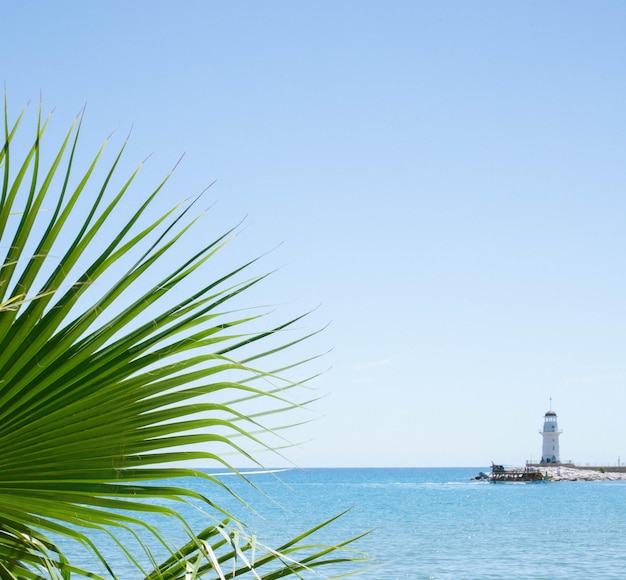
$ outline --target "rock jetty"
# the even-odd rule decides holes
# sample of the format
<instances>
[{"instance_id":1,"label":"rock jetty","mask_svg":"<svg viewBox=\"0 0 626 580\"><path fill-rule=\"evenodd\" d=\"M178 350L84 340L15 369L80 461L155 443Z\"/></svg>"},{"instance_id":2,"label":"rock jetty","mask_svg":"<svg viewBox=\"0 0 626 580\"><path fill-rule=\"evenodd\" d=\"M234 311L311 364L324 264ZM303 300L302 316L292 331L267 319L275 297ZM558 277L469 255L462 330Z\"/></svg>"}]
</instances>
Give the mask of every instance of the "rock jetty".
<instances>
[{"instance_id":1,"label":"rock jetty","mask_svg":"<svg viewBox=\"0 0 626 580\"><path fill-rule=\"evenodd\" d=\"M565 465L542 465L532 464L522 468L507 468L497 465L492 466L492 470L486 473L481 472L471 479L476 480L485 480L493 482L516 482L549 481L553 482L562 481L611 481L626 480L626 467L577 467L571 464Z\"/></svg>"},{"instance_id":2,"label":"rock jetty","mask_svg":"<svg viewBox=\"0 0 626 580\"><path fill-rule=\"evenodd\" d=\"M542 466L539 470L548 476L548 481L607 481L626 480L626 472L610 471L608 467L605 471L590 469L560 466Z\"/></svg>"}]
</instances>

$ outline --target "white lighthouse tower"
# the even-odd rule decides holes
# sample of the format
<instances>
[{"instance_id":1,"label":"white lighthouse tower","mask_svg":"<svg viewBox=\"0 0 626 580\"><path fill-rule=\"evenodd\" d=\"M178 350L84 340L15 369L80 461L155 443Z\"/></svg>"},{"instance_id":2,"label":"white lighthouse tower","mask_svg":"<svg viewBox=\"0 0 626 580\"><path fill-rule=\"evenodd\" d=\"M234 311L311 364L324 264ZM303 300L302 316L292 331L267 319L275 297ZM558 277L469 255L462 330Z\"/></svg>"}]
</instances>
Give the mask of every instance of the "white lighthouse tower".
<instances>
[{"instance_id":1,"label":"white lighthouse tower","mask_svg":"<svg viewBox=\"0 0 626 580\"><path fill-rule=\"evenodd\" d=\"M544 420L543 431L538 432L543 436L543 441L541 463L560 463L559 440L559 435L563 432L558 429L557 415L551 408L551 403L550 406L550 410L545 413Z\"/></svg>"}]
</instances>

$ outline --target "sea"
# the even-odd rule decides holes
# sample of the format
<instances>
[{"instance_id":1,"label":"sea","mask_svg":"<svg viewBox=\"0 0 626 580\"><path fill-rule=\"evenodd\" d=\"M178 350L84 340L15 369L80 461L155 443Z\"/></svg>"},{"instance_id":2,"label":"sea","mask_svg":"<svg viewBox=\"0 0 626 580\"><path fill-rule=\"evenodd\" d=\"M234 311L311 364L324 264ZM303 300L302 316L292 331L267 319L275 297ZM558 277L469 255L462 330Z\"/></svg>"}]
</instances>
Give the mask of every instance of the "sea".
<instances>
[{"instance_id":1,"label":"sea","mask_svg":"<svg viewBox=\"0 0 626 580\"><path fill-rule=\"evenodd\" d=\"M513 483L492 483L471 479L486 467L466 468L314 468L247 472L248 484L232 476L219 476L249 507L209 482L194 479L185 482L228 509L248 524L263 544L276 546L338 513L349 510L322 533L319 539L328 542L341 541L367 531L372 532L354 544L355 548L369 555L372 560L361 564L363 571L354 577L391 580L496 579L626 579L626 481ZM198 529L208 526L206 513L197 506L184 506L180 508L194 527ZM332 577L348 571L344 566L322 569L306 578ZM119 572L119 578L139 578L129 569Z\"/></svg>"}]
</instances>

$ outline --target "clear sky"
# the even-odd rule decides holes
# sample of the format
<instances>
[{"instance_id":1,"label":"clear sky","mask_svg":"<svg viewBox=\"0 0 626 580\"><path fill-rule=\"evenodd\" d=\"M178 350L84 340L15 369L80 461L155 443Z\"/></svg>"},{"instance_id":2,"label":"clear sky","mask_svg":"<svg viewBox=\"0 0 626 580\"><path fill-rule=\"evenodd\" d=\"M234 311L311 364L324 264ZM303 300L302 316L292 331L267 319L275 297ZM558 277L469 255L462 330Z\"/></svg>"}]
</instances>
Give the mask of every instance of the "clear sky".
<instances>
[{"instance_id":1,"label":"clear sky","mask_svg":"<svg viewBox=\"0 0 626 580\"><path fill-rule=\"evenodd\" d=\"M513 464L540 456L542 420L551 396L560 421L562 458L582 463L626 461L626 278L623 258L626 244L626 3L619 1L322 1L22 1L3 5L0 55L12 114L43 93L44 109L55 109L53 125L62 130L87 102L83 147L96 147L113 130L119 145L132 126L129 167L152 153L146 171L146 183L166 173L184 151L187 155L172 180L169 196L181 200L217 180L210 192L213 226L226 227L248 216L232 254L236 260L279 246L264 259L268 268L281 267L250 302L279 303L286 314L317 308L304 327L330 326L309 345L313 353L333 347L322 365L332 368L315 382L319 392L329 394L314 406L321 418L291 435L307 442L287 455L300 466L413 466Z\"/></svg>"}]
</instances>

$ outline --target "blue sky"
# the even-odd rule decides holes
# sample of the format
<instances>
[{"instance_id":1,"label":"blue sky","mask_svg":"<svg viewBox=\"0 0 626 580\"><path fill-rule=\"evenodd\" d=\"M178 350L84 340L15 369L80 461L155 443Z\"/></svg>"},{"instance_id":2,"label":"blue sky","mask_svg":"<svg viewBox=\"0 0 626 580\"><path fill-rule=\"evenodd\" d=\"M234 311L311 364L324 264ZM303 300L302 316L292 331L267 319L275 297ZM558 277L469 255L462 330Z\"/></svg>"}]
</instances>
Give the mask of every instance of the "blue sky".
<instances>
[{"instance_id":1,"label":"blue sky","mask_svg":"<svg viewBox=\"0 0 626 580\"><path fill-rule=\"evenodd\" d=\"M293 437L307 442L287 455L301 466L420 466L518 463L540 455L542 418L551 396L560 421L562 458L585 463L626 461L626 360L625 231L626 7L622 2L354 2L150 1L16 2L3 7L2 70L12 114L43 93L44 109L55 109L52 131L63 130L86 102L83 144L95 148L113 131L119 145L132 127L128 168L152 154L141 179L153 184L186 152L167 193L176 201L197 193L212 181L210 223L222 227L247 219L232 254L236 260L275 248L265 259L268 268L280 267L250 303L278 303L285 315L317 307L304 327L330 326L309 345L314 354L332 347L322 366L332 368L315 382L319 393L329 394L314 406L321 419L301 428Z\"/></svg>"}]
</instances>

